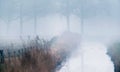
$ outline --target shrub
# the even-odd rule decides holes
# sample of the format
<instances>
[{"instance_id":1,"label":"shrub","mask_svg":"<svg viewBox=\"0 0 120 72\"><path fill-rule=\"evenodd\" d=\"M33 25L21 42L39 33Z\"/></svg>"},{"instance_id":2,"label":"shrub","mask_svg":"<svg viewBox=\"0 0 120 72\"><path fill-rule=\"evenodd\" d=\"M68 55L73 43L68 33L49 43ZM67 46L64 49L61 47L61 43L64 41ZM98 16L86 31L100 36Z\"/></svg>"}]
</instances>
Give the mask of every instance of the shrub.
<instances>
[{"instance_id":1,"label":"shrub","mask_svg":"<svg viewBox=\"0 0 120 72\"><path fill-rule=\"evenodd\" d=\"M111 58L112 62L113 61L115 69L114 68L115 72L120 72L120 42L115 42L115 43L111 45L108 49L108 54Z\"/></svg>"}]
</instances>

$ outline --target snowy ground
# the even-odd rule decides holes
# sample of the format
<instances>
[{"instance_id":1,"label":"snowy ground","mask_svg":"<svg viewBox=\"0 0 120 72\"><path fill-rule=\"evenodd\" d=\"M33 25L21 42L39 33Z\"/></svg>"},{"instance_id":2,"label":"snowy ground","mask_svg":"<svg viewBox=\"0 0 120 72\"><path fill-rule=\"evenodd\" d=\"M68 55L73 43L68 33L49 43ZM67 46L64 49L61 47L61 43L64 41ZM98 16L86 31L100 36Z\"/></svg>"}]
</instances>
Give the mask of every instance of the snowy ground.
<instances>
[{"instance_id":1,"label":"snowy ground","mask_svg":"<svg viewBox=\"0 0 120 72\"><path fill-rule=\"evenodd\" d=\"M114 68L113 64L110 59L110 57L106 54L107 50L106 52L106 47L104 45L97 43L86 43L82 45L82 48L84 48L84 61L83 65L84 63L83 67L84 66L83 68L84 72L114 72ZM78 51L77 49L77 52L74 54L72 56L66 64L60 71L61 72L81 72L82 68L81 70L82 66L81 68L81 50L80 47Z\"/></svg>"}]
</instances>

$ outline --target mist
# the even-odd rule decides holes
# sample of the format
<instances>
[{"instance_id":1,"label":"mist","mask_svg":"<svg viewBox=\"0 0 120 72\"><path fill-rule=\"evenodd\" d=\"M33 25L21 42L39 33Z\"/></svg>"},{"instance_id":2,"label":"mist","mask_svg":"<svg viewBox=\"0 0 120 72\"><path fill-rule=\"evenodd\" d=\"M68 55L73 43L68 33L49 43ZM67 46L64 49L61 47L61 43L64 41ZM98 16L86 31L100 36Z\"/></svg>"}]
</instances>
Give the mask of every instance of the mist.
<instances>
[{"instance_id":1,"label":"mist","mask_svg":"<svg viewBox=\"0 0 120 72\"><path fill-rule=\"evenodd\" d=\"M76 51L72 53L71 57L69 59L59 72L67 72L64 70L69 70L69 72L82 72L83 69L84 71L85 72L114 72L114 65L110 57L106 54L107 52L108 44L115 40L120 39L120 26L119 22L120 14L119 15L120 9L120 1L118 0L90 0L92 1L86 0L0 0L0 40L2 41L6 41L10 40L11 42L18 41L19 41L20 37L24 38L22 39L27 39L30 35L30 38L34 38L34 37L38 36L41 38L50 39L54 37L55 36L59 36L65 32L67 31L75 33L80 35L81 38L80 43L76 49ZM82 61L81 57L82 57L81 51L83 51L84 57L83 55L84 59L83 67L82 66Z\"/></svg>"}]
</instances>

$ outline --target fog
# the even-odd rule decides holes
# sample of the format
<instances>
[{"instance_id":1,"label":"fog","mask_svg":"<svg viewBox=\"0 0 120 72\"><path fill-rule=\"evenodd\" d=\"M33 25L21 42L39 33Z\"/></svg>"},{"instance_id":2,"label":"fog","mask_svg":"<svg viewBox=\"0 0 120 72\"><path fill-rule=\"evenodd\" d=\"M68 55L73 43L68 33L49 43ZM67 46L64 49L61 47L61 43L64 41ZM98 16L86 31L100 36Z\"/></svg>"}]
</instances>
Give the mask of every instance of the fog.
<instances>
[{"instance_id":1,"label":"fog","mask_svg":"<svg viewBox=\"0 0 120 72\"><path fill-rule=\"evenodd\" d=\"M81 29L81 22L83 19L84 26L84 30L85 36L100 36L104 37L109 36L118 36L119 34L119 1L117 0L111 1L113 0L101 0L103 1L98 0L94 0L90 1L86 0L64 0L66 1L53 0L49 1L45 0L38 0L32 1L34 0L29 0L29 2L28 4L28 0L22 1L23 0L18 1L14 0L9 1L7 0L0 0L0 10L1 8L0 15L0 35L3 36L11 35L13 36L26 35L34 35L36 29L36 33L42 36L45 35L57 35L66 30L67 30L67 22L68 24L67 17L65 16L70 15L68 16L69 18L70 30L74 32L80 33ZM22 28L22 35L20 32ZM36 23L36 28L35 26Z\"/></svg>"},{"instance_id":2,"label":"fog","mask_svg":"<svg viewBox=\"0 0 120 72\"><path fill-rule=\"evenodd\" d=\"M99 40L106 41L112 39L118 38L120 36L119 29L119 23L117 23L117 21L112 19L108 17L104 19L100 18L99 18L95 17L97 18L86 19L84 25L84 38L89 40L90 39L92 38L92 40ZM63 32L67 30L67 26L66 24L65 17L61 15L57 14L53 15L50 15L43 18L38 19L38 23L39 25L37 27L37 33L39 36L46 37L52 37L54 36L59 35ZM19 25L19 21L17 20L12 22L11 21L10 27L8 32L5 30L7 30L6 26L7 24L2 21L0 21L0 36L5 37L14 37L12 38L18 37L20 36ZM71 15L70 18L70 28L72 32L81 33L80 27L81 29L80 22L80 21L78 17L73 15ZM23 26L23 31L24 31L22 35L25 36L29 36L27 35L34 36L34 31L33 20L31 20L26 22L25 22Z\"/></svg>"},{"instance_id":3,"label":"fog","mask_svg":"<svg viewBox=\"0 0 120 72\"><path fill-rule=\"evenodd\" d=\"M78 52L77 52L71 56L71 57L66 64L69 63L67 68L71 69L70 70L69 72L81 72L81 53L81 49L85 49L86 50L82 52L85 54L84 63L84 72L113 72L114 68L109 56L106 55L106 53L107 45L112 41L119 39L120 34L119 30L120 30L119 26L120 26L119 22L120 14L119 15L120 9L119 7L120 1L118 0L71 0L0 0L0 40L10 40L19 39L21 35L23 38L27 38L28 36L33 37L37 35L42 38L46 38L49 39L55 36L57 36L61 35L64 31L69 31L80 34L81 36L81 43ZM63 68L59 71L62 72L66 72L63 65Z\"/></svg>"}]
</instances>

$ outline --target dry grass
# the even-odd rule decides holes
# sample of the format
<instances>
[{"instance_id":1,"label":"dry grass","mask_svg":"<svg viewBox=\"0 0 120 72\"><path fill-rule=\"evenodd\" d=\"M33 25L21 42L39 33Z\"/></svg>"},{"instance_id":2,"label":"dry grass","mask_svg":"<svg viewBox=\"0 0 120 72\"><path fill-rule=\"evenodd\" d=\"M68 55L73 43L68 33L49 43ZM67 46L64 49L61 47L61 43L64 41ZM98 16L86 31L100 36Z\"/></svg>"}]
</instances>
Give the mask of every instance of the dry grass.
<instances>
[{"instance_id":1,"label":"dry grass","mask_svg":"<svg viewBox=\"0 0 120 72\"><path fill-rule=\"evenodd\" d=\"M61 62L63 60L57 57L56 58L54 54L54 57L50 52L50 50L46 49L32 49L29 51L25 52L21 58L11 58L11 60L10 64L8 60L6 60L6 67L5 72L55 72L57 68L57 63Z\"/></svg>"},{"instance_id":2,"label":"dry grass","mask_svg":"<svg viewBox=\"0 0 120 72\"><path fill-rule=\"evenodd\" d=\"M5 59L5 65L4 72L54 72L59 71L59 68L60 70L63 64L64 66L64 62L65 64L67 58L73 50L75 50L76 47L79 43L79 39L80 41L79 35L77 35L73 33L65 33L58 38L51 39L50 41L42 40L44 39L39 39L38 37L34 40L33 40L25 45L25 42L24 45L23 45L26 50L19 57L18 56L12 57L10 63L8 58Z\"/></svg>"},{"instance_id":3,"label":"dry grass","mask_svg":"<svg viewBox=\"0 0 120 72\"><path fill-rule=\"evenodd\" d=\"M52 54L50 48L33 48L29 50L28 50L21 55L20 57L16 57L10 58L10 63L8 58L5 59L5 67L4 72L55 72L57 68L58 65L56 64L63 61L62 60L59 56L58 58L57 56Z\"/></svg>"},{"instance_id":4,"label":"dry grass","mask_svg":"<svg viewBox=\"0 0 120 72\"><path fill-rule=\"evenodd\" d=\"M59 54L54 53L53 55L53 53L54 49L53 51L48 44L43 44L45 45L40 45L36 46L38 45L34 45L32 46L27 48L27 49L21 56L17 57L18 56L11 58L10 59L10 63L8 58L5 59L5 65L4 72L55 72L61 68L61 65L65 58L65 56L63 59L63 56Z\"/></svg>"}]
</instances>

